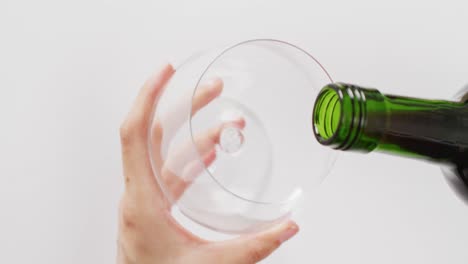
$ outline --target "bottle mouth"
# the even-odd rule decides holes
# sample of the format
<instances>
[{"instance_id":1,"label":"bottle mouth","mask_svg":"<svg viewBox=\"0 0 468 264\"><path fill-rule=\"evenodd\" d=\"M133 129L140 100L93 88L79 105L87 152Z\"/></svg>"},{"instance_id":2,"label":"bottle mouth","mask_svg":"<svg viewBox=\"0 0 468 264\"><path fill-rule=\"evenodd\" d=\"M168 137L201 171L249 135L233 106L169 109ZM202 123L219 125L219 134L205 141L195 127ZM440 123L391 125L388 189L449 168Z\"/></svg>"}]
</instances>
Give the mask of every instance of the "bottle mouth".
<instances>
[{"instance_id":1,"label":"bottle mouth","mask_svg":"<svg viewBox=\"0 0 468 264\"><path fill-rule=\"evenodd\" d=\"M354 149L362 147L360 141L363 127L366 122L367 115L366 104L366 91L372 91L349 84L341 83L331 83L322 88L315 102L312 121L314 134L318 142L323 145L331 147L335 149L346 150L352 148Z\"/></svg>"},{"instance_id":2,"label":"bottle mouth","mask_svg":"<svg viewBox=\"0 0 468 264\"><path fill-rule=\"evenodd\" d=\"M329 87L325 86L320 93L317 98L315 104L313 114L313 123L314 131L315 135L319 142L323 144L333 138L336 134L338 130L340 123L342 115L342 103L339 95L336 90Z\"/></svg>"}]
</instances>

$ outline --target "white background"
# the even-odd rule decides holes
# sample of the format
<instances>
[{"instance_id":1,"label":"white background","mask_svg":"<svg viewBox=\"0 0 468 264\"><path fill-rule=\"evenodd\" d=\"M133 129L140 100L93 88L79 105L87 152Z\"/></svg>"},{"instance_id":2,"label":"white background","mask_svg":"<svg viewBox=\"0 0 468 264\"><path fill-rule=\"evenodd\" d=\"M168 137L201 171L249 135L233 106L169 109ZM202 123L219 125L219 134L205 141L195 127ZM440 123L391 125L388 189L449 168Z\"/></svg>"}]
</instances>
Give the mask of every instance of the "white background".
<instances>
[{"instance_id":1,"label":"white background","mask_svg":"<svg viewBox=\"0 0 468 264\"><path fill-rule=\"evenodd\" d=\"M118 128L143 80L165 61L178 62L194 52L208 47L251 38L278 38L296 43L316 56L336 80L377 87L384 92L447 99L468 81L468 26L466 1L305 1L249 0L223 1L135 1L113 0L75 1L0 1L0 263L114 263L117 205L122 189ZM468 256L468 208L449 190L437 166L383 155L346 154L342 156L322 187L318 199L307 206L306 212L296 215L303 228L297 237L284 246L264 263L410 263L466 263Z\"/></svg>"}]
</instances>

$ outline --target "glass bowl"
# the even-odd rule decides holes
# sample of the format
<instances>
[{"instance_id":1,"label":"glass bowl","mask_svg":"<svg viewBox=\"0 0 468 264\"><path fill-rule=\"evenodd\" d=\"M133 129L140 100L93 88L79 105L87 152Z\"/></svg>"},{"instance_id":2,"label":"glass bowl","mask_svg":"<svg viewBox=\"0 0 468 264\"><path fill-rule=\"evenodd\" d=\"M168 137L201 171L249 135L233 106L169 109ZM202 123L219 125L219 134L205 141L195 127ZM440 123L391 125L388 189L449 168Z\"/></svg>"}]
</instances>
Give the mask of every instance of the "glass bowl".
<instances>
[{"instance_id":1,"label":"glass bowl","mask_svg":"<svg viewBox=\"0 0 468 264\"><path fill-rule=\"evenodd\" d=\"M315 139L312 127L312 110L316 97L323 86L332 82L330 75L316 59L303 49L284 41L268 39L257 39L242 42L225 48L215 49L195 55L180 65L155 106L150 133L149 146L152 166L158 182L168 201L190 219L206 227L220 232L237 234L262 230L275 223L288 218L301 201L307 202L331 168L336 157L336 152L320 145Z\"/></svg>"}]
</instances>

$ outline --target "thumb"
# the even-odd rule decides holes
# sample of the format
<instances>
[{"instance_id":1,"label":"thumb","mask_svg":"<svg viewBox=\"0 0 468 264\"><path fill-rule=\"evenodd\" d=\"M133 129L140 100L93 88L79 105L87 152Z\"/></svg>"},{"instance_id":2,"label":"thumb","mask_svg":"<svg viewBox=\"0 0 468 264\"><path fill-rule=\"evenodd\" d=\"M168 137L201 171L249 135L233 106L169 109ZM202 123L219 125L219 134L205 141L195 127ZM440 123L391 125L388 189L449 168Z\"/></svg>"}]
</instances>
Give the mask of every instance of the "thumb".
<instances>
[{"instance_id":1,"label":"thumb","mask_svg":"<svg viewBox=\"0 0 468 264\"><path fill-rule=\"evenodd\" d=\"M241 237L228 241L224 248L225 252L225 256L230 256L232 263L249 264L256 263L267 257L283 243L295 235L300 230L297 224L291 220L276 225L270 229L260 233Z\"/></svg>"}]
</instances>

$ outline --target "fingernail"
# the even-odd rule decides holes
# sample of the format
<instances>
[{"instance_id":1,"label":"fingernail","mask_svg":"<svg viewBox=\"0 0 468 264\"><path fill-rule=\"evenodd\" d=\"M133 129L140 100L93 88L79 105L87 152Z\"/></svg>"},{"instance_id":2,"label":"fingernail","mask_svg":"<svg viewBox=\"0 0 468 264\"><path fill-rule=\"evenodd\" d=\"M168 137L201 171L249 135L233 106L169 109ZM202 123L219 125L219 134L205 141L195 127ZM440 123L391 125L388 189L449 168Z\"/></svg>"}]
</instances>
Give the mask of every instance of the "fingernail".
<instances>
[{"instance_id":1,"label":"fingernail","mask_svg":"<svg viewBox=\"0 0 468 264\"><path fill-rule=\"evenodd\" d=\"M214 77L210 79L209 79L207 83L208 83L209 86L212 86L219 83L220 81L221 83L221 79L218 77Z\"/></svg>"},{"instance_id":2,"label":"fingernail","mask_svg":"<svg viewBox=\"0 0 468 264\"><path fill-rule=\"evenodd\" d=\"M219 85L222 83L222 80L219 78L214 78L210 80L207 83L207 88L211 91L218 90L223 87L221 86L223 85Z\"/></svg>"},{"instance_id":3,"label":"fingernail","mask_svg":"<svg viewBox=\"0 0 468 264\"><path fill-rule=\"evenodd\" d=\"M287 229L283 231L279 238L280 243L282 243L288 240L294 236L295 235L296 235L299 230L299 227L293 222L289 224Z\"/></svg>"},{"instance_id":4,"label":"fingernail","mask_svg":"<svg viewBox=\"0 0 468 264\"><path fill-rule=\"evenodd\" d=\"M242 117L241 117L237 118L237 119L233 121L236 126L241 129L245 128L246 122L244 118Z\"/></svg>"},{"instance_id":5,"label":"fingernail","mask_svg":"<svg viewBox=\"0 0 468 264\"><path fill-rule=\"evenodd\" d=\"M168 71L173 72L174 70L174 69L171 63L167 62L163 62L165 63L161 63L157 68L157 72L164 72Z\"/></svg>"}]
</instances>

